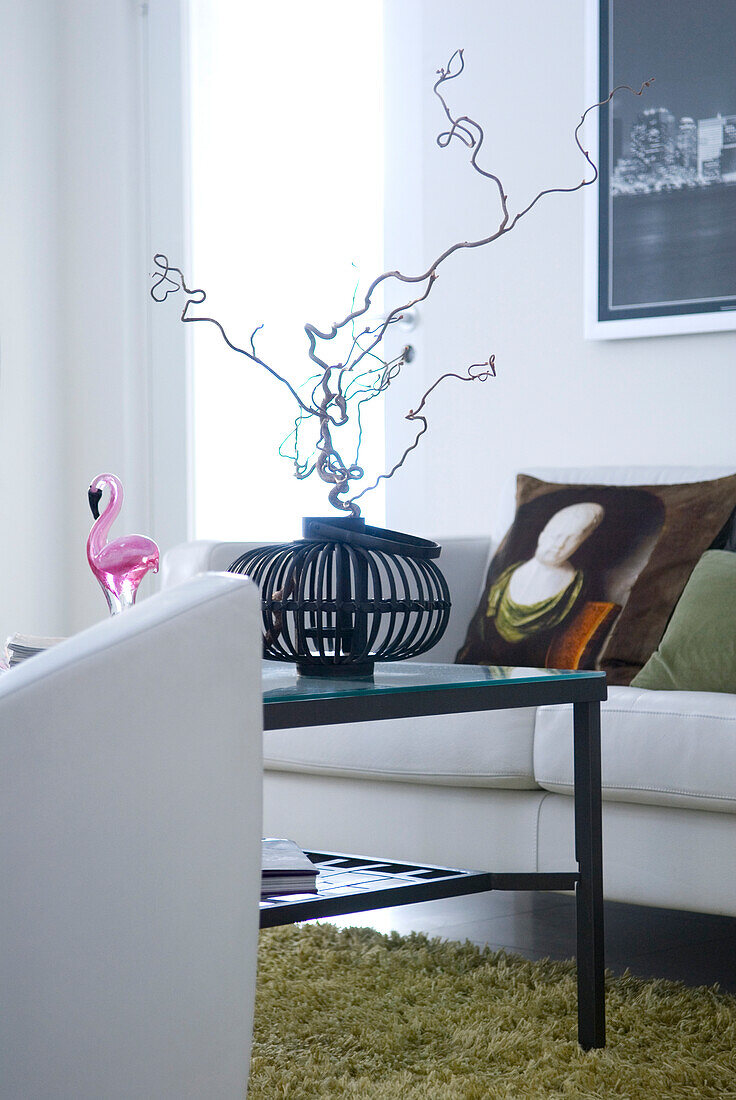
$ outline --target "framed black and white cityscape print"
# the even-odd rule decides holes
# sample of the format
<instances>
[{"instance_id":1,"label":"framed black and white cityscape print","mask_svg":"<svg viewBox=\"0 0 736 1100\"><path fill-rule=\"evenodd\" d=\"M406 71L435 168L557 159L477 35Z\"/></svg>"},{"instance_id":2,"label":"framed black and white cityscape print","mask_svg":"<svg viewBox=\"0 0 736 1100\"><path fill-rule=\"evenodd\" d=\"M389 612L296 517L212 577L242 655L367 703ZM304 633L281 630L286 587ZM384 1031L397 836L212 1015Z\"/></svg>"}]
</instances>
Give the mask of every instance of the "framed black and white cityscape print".
<instances>
[{"instance_id":1,"label":"framed black and white cityscape print","mask_svg":"<svg viewBox=\"0 0 736 1100\"><path fill-rule=\"evenodd\" d=\"M622 90L599 114L597 143L589 142L600 171L599 187L589 189L586 337L612 338L736 329L736 0L589 0L588 48L598 64L592 64L590 102L605 99L611 89L625 83L637 89L652 76L655 82L639 97Z\"/></svg>"}]
</instances>

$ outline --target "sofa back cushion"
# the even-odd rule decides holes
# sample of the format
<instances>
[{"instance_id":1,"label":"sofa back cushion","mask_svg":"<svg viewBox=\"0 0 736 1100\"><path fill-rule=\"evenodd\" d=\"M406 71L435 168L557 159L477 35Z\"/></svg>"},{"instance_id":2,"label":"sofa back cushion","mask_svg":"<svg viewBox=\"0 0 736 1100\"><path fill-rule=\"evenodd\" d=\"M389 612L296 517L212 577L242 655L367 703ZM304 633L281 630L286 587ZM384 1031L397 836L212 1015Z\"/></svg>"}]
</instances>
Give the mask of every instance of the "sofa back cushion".
<instances>
[{"instance_id":1,"label":"sofa back cushion","mask_svg":"<svg viewBox=\"0 0 736 1100\"><path fill-rule=\"evenodd\" d=\"M657 646L673 608L697 560L723 529L736 505L736 474L728 477L678 484L624 485L550 483L525 475L518 475L516 517L490 565L482 597L457 660L470 663L607 669L610 683L629 683Z\"/></svg>"}]
</instances>

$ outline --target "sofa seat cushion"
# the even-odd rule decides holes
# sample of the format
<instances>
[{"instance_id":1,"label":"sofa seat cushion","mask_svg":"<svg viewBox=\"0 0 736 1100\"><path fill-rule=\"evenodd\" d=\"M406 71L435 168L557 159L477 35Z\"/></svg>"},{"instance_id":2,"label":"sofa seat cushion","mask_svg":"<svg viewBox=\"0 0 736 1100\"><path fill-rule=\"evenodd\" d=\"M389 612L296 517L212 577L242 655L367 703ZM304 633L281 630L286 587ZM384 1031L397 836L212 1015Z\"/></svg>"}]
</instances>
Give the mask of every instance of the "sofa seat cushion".
<instances>
[{"instance_id":1,"label":"sofa seat cushion","mask_svg":"<svg viewBox=\"0 0 736 1100\"><path fill-rule=\"evenodd\" d=\"M602 800L658 805L736 813L736 696L722 693L644 690L631 687L612 687L607 701L601 705ZM537 713L534 747L534 776L541 787L554 792L571 794L573 789L573 763L570 707L541 707Z\"/></svg>"},{"instance_id":2,"label":"sofa seat cushion","mask_svg":"<svg viewBox=\"0 0 736 1100\"><path fill-rule=\"evenodd\" d=\"M264 767L268 769L453 786L519 789L536 789L532 768L535 708L469 713L270 731L264 736Z\"/></svg>"}]
</instances>

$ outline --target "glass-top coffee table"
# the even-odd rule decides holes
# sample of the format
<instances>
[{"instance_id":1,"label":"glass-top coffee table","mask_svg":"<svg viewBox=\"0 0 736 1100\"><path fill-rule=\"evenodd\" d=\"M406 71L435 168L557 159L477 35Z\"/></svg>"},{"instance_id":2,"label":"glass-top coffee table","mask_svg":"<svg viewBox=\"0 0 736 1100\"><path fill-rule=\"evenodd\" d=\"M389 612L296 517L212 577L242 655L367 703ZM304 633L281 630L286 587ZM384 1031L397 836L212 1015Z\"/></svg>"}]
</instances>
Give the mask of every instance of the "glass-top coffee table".
<instances>
[{"instance_id":1,"label":"glass-top coffee table","mask_svg":"<svg viewBox=\"0 0 736 1100\"><path fill-rule=\"evenodd\" d=\"M578 1041L584 1049L605 1046L605 1032L600 749L600 702L607 697L604 672L429 664L412 662L377 664L373 680L298 677L294 666L263 662L264 730L557 704L573 704L575 837L577 869L558 873L495 873L491 870L473 871L339 853L307 852L319 868L317 894L270 898L261 904L261 928L494 889L519 890L574 890L576 894L578 1014Z\"/></svg>"}]
</instances>

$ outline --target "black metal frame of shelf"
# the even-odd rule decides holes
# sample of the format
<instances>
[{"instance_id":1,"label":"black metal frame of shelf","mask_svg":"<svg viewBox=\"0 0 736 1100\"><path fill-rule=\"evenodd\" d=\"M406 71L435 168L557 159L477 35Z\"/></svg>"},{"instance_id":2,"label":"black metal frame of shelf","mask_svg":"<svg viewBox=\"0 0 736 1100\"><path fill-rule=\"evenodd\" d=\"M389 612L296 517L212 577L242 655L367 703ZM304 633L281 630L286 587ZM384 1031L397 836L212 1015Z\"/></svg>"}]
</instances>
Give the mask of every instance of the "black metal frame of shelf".
<instances>
[{"instance_id":1,"label":"black metal frame of shelf","mask_svg":"<svg viewBox=\"0 0 736 1100\"><path fill-rule=\"evenodd\" d=\"M412 864L339 853L308 852L308 856L319 870L317 894L283 895L270 897L261 901L260 925L266 928L390 907L495 890L575 890L579 877L578 873L497 873L462 870L426 864Z\"/></svg>"}]
</instances>

